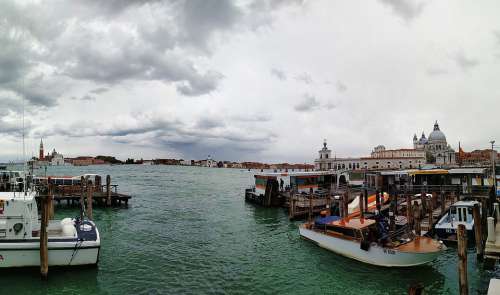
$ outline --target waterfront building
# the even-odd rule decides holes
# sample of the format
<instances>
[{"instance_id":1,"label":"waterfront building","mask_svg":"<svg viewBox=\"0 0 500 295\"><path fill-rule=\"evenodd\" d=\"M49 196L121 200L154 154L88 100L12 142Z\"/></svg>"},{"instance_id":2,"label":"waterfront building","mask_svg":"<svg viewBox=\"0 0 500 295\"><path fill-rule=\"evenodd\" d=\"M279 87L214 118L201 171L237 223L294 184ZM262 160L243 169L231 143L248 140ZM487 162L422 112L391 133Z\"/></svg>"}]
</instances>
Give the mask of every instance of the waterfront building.
<instances>
[{"instance_id":1,"label":"waterfront building","mask_svg":"<svg viewBox=\"0 0 500 295\"><path fill-rule=\"evenodd\" d=\"M433 131L430 133L427 139L423 131L419 140L416 134L414 134L413 139L413 145L415 150L425 151L426 156L426 160L430 163L434 163L438 165L452 165L456 163L455 151L451 147L447 142L445 134L441 131L437 120L434 125Z\"/></svg>"},{"instance_id":2,"label":"waterfront building","mask_svg":"<svg viewBox=\"0 0 500 295\"><path fill-rule=\"evenodd\" d=\"M487 149L479 150L475 150L471 152L464 152L462 148L459 148L459 150L456 154L456 161L459 165L464 166L485 166L490 167L492 159L492 152L493 154L493 158L496 163L498 163L500 159L499 158L500 155L495 150Z\"/></svg>"},{"instance_id":3,"label":"waterfront building","mask_svg":"<svg viewBox=\"0 0 500 295\"><path fill-rule=\"evenodd\" d=\"M55 166L61 166L65 164L64 158L62 154L59 153L58 154L54 148L50 156L50 165Z\"/></svg>"},{"instance_id":4,"label":"waterfront building","mask_svg":"<svg viewBox=\"0 0 500 295\"><path fill-rule=\"evenodd\" d=\"M339 158L331 156L331 150L327 148L326 140L323 144L323 148L318 153L318 157L315 161L315 170L328 170L332 169L337 170L369 170L392 169L404 169L419 168L426 164L425 151L413 149L400 149L388 150L382 145L376 146L369 157L361 157Z\"/></svg>"}]
</instances>

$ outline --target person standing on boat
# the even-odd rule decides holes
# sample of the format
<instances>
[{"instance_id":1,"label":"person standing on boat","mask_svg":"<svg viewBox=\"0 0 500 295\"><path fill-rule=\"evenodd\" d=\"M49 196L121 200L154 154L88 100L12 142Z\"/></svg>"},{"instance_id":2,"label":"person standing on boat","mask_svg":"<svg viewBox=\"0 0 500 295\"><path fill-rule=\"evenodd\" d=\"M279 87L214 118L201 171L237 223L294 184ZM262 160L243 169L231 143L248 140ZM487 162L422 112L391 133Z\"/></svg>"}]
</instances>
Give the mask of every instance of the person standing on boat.
<instances>
[{"instance_id":1,"label":"person standing on boat","mask_svg":"<svg viewBox=\"0 0 500 295\"><path fill-rule=\"evenodd\" d=\"M283 178L280 178L280 190L283 191L284 186L284 182Z\"/></svg>"}]
</instances>

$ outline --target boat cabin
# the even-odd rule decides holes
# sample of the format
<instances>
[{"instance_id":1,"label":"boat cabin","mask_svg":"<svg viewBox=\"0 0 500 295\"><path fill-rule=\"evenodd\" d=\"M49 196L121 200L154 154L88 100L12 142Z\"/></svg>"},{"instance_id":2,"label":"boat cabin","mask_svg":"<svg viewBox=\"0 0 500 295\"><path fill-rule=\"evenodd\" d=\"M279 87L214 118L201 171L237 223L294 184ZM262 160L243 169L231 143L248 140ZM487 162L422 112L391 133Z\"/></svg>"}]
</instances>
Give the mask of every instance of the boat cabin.
<instances>
[{"instance_id":1,"label":"boat cabin","mask_svg":"<svg viewBox=\"0 0 500 295\"><path fill-rule=\"evenodd\" d=\"M448 213L443 216L436 226L438 228L445 227L456 228L460 224L464 224L467 230L472 230L474 222L473 217L473 208L475 204L479 204L479 201L460 201L455 203L449 208Z\"/></svg>"},{"instance_id":2,"label":"boat cabin","mask_svg":"<svg viewBox=\"0 0 500 295\"><path fill-rule=\"evenodd\" d=\"M33 232L39 231L37 205L34 193L14 192L0 192L0 239L20 239L31 238Z\"/></svg>"},{"instance_id":3,"label":"boat cabin","mask_svg":"<svg viewBox=\"0 0 500 295\"><path fill-rule=\"evenodd\" d=\"M3 192L9 192L14 191L19 192L23 191L24 177L23 179L24 173L20 171L2 170L0 170L0 191Z\"/></svg>"}]
</instances>

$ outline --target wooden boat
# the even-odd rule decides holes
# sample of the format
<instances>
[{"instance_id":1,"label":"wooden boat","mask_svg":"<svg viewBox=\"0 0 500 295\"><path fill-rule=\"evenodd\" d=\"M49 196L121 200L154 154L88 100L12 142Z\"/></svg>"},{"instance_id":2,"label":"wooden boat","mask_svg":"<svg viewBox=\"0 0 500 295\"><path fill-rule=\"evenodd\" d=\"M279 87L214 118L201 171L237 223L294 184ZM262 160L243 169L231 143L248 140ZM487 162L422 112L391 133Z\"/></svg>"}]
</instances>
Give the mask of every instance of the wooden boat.
<instances>
[{"instance_id":1,"label":"wooden boat","mask_svg":"<svg viewBox=\"0 0 500 295\"><path fill-rule=\"evenodd\" d=\"M308 223L304 224L299 227L299 232L301 236L316 243L321 247L336 253L368 264L387 267L408 267L420 265L427 263L437 258L447 248L444 244L434 239L422 236L415 236L411 231L401 230L391 234L382 232L376 221L372 219L348 218L347 219L333 218L330 215L330 220L323 222Z\"/></svg>"},{"instance_id":2,"label":"wooden boat","mask_svg":"<svg viewBox=\"0 0 500 295\"><path fill-rule=\"evenodd\" d=\"M38 218L37 204L35 200L35 192L0 192L0 268L36 266L40 266L40 222ZM48 266L95 265L98 261L100 246L100 235L94 222L86 219L65 218L61 220L50 220L47 228L48 238Z\"/></svg>"}]
</instances>

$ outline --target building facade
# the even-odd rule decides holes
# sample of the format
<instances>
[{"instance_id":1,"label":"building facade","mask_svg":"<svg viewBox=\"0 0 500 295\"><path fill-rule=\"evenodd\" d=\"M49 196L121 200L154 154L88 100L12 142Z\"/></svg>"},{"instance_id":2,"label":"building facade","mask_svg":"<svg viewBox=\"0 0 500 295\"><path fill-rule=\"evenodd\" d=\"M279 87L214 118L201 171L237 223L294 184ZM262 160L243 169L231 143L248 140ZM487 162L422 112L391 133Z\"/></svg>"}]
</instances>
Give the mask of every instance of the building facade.
<instances>
[{"instance_id":1,"label":"building facade","mask_svg":"<svg viewBox=\"0 0 500 295\"><path fill-rule=\"evenodd\" d=\"M455 152L447 142L445 134L441 131L437 120L434 125L433 131L430 133L427 139L423 131L421 137L422 138L418 139L416 134L414 134L413 141L413 145L415 150L424 151L426 155L428 163L434 163L438 165L453 165L456 163L456 159Z\"/></svg>"},{"instance_id":2,"label":"building facade","mask_svg":"<svg viewBox=\"0 0 500 295\"><path fill-rule=\"evenodd\" d=\"M332 169L337 170L371 170L394 169L406 169L419 168L426 164L425 152L421 150L409 149L402 149L386 150L384 146L380 145L374 148L374 149L369 157L349 158L339 158L331 156L331 150L328 149L325 141L322 148L318 153L318 157L315 161L315 170L328 170Z\"/></svg>"}]
</instances>

